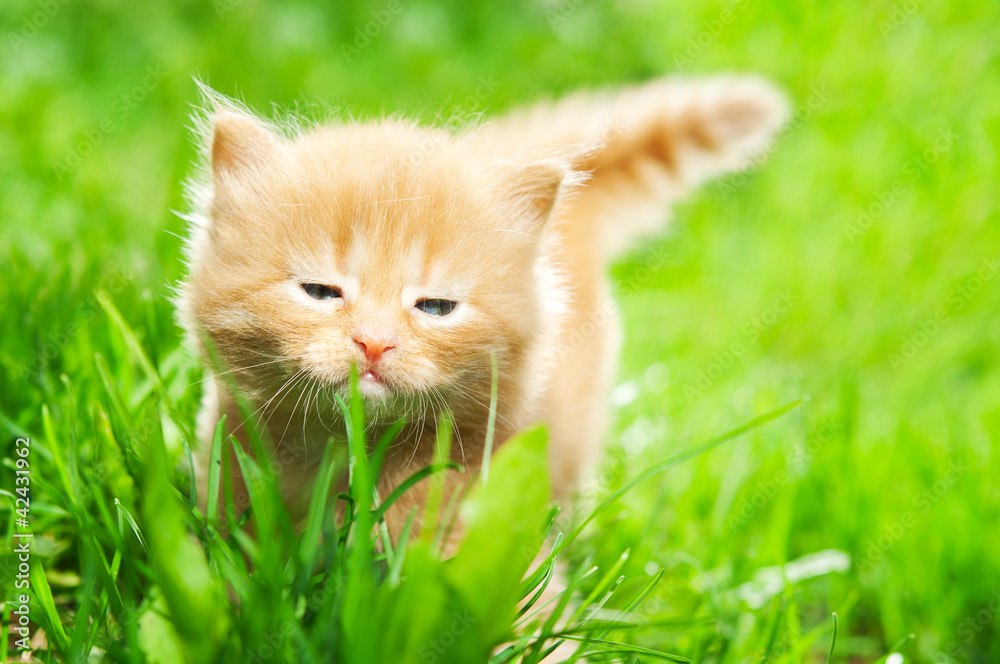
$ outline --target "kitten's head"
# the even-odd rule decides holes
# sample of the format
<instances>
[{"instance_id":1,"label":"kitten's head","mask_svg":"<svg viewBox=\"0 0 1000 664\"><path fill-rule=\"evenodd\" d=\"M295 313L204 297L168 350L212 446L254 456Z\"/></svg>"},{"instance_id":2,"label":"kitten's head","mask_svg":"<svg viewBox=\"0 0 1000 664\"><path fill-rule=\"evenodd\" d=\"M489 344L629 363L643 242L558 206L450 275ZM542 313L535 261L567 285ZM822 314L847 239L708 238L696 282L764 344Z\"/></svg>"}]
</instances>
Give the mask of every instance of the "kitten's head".
<instances>
[{"instance_id":1,"label":"kitten's head","mask_svg":"<svg viewBox=\"0 0 1000 664\"><path fill-rule=\"evenodd\" d=\"M462 411L490 401L491 352L499 362L502 400L523 400L531 395L519 388L543 371L546 335L564 295L545 256L552 236L546 221L570 174L563 159L507 155L473 134L458 137L395 120L285 134L230 106L214 113L207 143L210 169L189 247L190 271L179 298L185 325L195 334L207 334L238 385L255 402L305 406L345 392L352 366L357 366L365 399L388 416L422 416L432 404Z\"/></svg>"}]
</instances>

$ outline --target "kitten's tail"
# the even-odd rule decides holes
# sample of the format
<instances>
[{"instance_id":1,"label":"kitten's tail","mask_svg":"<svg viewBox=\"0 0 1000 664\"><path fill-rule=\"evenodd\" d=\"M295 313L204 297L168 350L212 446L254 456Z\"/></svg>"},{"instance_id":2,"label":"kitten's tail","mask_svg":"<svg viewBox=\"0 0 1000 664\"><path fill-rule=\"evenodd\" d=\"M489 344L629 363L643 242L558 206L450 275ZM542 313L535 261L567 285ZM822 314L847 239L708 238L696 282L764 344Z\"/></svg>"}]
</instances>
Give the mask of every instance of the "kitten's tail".
<instances>
[{"instance_id":1,"label":"kitten's tail","mask_svg":"<svg viewBox=\"0 0 1000 664\"><path fill-rule=\"evenodd\" d=\"M583 93L507 116L483 128L487 132L508 141L550 152L574 154L571 167L590 176L570 200L574 225L583 216L608 227L602 242L610 255L625 247L636 235L656 228L665 220L665 207L683 197L689 189L725 172L746 169L760 162L771 151L773 138L787 117L788 105L783 95L770 83L751 75L689 79L668 78L610 93Z\"/></svg>"}]
</instances>

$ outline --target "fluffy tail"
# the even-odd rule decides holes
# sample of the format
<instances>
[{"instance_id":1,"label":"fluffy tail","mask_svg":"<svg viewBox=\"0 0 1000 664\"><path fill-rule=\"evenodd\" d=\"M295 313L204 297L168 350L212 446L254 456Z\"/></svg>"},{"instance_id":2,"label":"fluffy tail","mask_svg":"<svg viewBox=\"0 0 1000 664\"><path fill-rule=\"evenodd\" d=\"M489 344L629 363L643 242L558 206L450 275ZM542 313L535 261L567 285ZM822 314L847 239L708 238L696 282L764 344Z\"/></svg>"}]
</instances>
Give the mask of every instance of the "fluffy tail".
<instances>
[{"instance_id":1,"label":"fluffy tail","mask_svg":"<svg viewBox=\"0 0 1000 664\"><path fill-rule=\"evenodd\" d=\"M591 176L571 199L573 225L582 222L582 216L609 224L602 244L611 254L627 245L634 236L658 227L665 219L667 205L683 197L689 189L725 172L744 169L761 161L768 154L772 139L787 117L788 106L783 95L770 83L749 75L690 79L668 78L613 92L576 94L552 103L539 105L496 120L481 130L509 143L553 153L571 155L573 168Z\"/></svg>"}]
</instances>

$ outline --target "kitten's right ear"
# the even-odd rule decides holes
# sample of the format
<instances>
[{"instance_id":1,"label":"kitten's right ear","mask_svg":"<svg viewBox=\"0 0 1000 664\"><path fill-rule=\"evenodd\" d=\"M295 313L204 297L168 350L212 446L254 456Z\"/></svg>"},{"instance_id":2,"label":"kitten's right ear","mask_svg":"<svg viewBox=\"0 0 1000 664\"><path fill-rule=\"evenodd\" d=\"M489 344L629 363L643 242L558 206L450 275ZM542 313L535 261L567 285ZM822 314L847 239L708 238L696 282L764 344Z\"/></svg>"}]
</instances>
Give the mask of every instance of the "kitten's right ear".
<instances>
[{"instance_id":1,"label":"kitten's right ear","mask_svg":"<svg viewBox=\"0 0 1000 664\"><path fill-rule=\"evenodd\" d=\"M557 200L572 190L585 179L585 175L572 169L570 159L560 156L537 161L518 168L510 178L504 189L514 201L519 211L519 230L536 234L545 226Z\"/></svg>"}]
</instances>

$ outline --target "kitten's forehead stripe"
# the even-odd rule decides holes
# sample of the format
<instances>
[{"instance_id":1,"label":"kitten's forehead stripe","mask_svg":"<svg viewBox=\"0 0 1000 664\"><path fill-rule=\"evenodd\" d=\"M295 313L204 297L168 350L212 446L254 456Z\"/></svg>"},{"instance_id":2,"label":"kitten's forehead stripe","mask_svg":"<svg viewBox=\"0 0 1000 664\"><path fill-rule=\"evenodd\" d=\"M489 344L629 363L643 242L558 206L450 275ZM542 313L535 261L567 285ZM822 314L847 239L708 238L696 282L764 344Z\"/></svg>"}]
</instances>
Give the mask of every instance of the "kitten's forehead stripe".
<instances>
[{"instance_id":1,"label":"kitten's forehead stripe","mask_svg":"<svg viewBox=\"0 0 1000 664\"><path fill-rule=\"evenodd\" d=\"M384 233L377 237L366 237L363 233L355 232L350 240L346 253L345 266L347 273L358 277L365 297L376 298L386 303L398 301L400 288L420 282L425 271L424 240L419 238L410 243L390 242Z\"/></svg>"},{"instance_id":2,"label":"kitten's forehead stripe","mask_svg":"<svg viewBox=\"0 0 1000 664\"><path fill-rule=\"evenodd\" d=\"M368 239L361 233L355 233L347 247L344 256L345 273L362 276L367 262L370 257L368 251Z\"/></svg>"},{"instance_id":3,"label":"kitten's forehead stripe","mask_svg":"<svg viewBox=\"0 0 1000 664\"><path fill-rule=\"evenodd\" d=\"M401 264L405 273L402 283L407 285L414 284L418 284L422 281L426 263L424 246L425 242L423 238L418 238L406 247L406 255Z\"/></svg>"}]
</instances>

